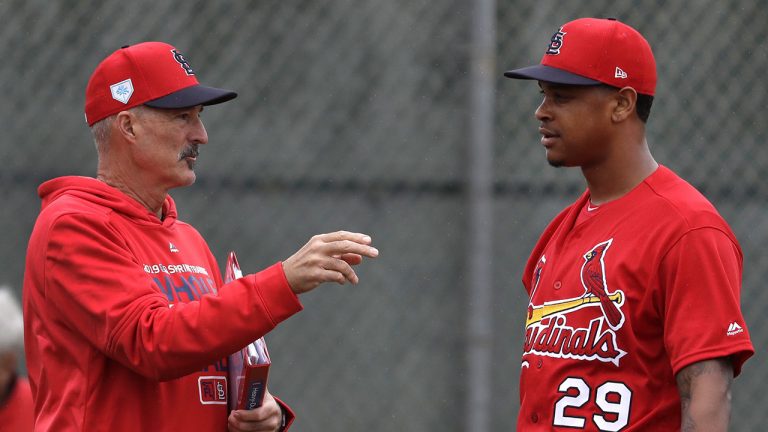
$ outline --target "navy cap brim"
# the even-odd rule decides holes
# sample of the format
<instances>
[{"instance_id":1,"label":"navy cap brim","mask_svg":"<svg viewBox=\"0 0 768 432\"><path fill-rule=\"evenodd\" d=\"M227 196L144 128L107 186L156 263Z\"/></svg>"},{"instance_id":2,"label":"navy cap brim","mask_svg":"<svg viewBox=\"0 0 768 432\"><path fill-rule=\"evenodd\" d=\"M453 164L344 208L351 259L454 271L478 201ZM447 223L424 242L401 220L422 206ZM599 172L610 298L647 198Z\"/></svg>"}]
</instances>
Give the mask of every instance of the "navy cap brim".
<instances>
[{"instance_id":1,"label":"navy cap brim","mask_svg":"<svg viewBox=\"0 0 768 432\"><path fill-rule=\"evenodd\" d=\"M523 79L543 81L557 84L574 85L598 85L603 83L598 81L565 71L565 70L543 65L535 65L527 67L508 71L504 73L504 76L515 79Z\"/></svg>"},{"instance_id":2,"label":"navy cap brim","mask_svg":"<svg viewBox=\"0 0 768 432\"><path fill-rule=\"evenodd\" d=\"M168 109L172 109L187 108L199 105L214 105L228 101L237 97L237 93L227 90L199 85L194 85L177 91L166 96L146 102L145 105L155 108Z\"/></svg>"}]
</instances>

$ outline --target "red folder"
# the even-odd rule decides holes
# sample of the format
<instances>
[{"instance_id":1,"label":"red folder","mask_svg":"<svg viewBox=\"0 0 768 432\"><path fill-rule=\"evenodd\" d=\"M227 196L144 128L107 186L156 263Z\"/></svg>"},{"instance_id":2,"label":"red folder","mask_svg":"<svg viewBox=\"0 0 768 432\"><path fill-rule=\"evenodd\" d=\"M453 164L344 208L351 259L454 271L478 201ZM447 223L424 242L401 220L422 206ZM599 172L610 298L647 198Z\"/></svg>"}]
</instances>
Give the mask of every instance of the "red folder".
<instances>
[{"instance_id":1,"label":"red folder","mask_svg":"<svg viewBox=\"0 0 768 432\"><path fill-rule=\"evenodd\" d=\"M261 407L266 390L269 367L271 362L264 338L262 337L228 357L229 383L229 406L230 410L241 409L249 410ZM234 252L230 252L228 258L225 270L224 282L228 283L243 276Z\"/></svg>"}]
</instances>

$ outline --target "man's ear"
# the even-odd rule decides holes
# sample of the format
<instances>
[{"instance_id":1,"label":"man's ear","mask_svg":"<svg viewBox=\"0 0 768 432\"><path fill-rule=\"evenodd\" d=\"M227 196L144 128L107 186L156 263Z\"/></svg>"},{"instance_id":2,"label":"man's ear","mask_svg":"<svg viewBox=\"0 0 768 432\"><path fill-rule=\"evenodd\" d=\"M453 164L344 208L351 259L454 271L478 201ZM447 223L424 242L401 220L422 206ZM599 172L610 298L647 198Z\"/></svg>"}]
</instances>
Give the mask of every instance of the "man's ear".
<instances>
[{"instance_id":1,"label":"man's ear","mask_svg":"<svg viewBox=\"0 0 768 432\"><path fill-rule=\"evenodd\" d=\"M616 104L612 114L612 120L615 122L622 122L636 114L637 93L635 89L631 87L624 87L615 93L616 100Z\"/></svg>"},{"instance_id":2,"label":"man's ear","mask_svg":"<svg viewBox=\"0 0 768 432\"><path fill-rule=\"evenodd\" d=\"M124 139L132 142L136 140L136 131L135 129L138 118L135 112L128 111L121 111L116 116L115 122L116 132L121 135Z\"/></svg>"}]
</instances>

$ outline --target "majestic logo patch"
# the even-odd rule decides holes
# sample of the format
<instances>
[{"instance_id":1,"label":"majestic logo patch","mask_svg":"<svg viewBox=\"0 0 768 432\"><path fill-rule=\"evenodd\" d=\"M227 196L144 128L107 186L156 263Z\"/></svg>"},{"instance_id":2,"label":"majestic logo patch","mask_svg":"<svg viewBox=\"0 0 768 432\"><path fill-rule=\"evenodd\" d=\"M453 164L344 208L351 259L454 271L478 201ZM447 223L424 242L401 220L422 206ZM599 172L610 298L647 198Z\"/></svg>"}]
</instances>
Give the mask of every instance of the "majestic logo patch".
<instances>
[{"instance_id":1,"label":"majestic logo patch","mask_svg":"<svg viewBox=\"0 0 768 432\"><path fill-rule=\"evenodd\" d=\"M727 336L733 336L737 334L741 333L744 331L742 327L737 323L736 322L732 322L729 326L727 332Z\"/></svg>"},{"instance_id":2,"label":"majestic logo patch","mask_svg":"<svg viewBox=\"0 0 768 432\"><path fill-rule=\"evenodd\" d=\"M169 242L169 248L170 252L174 253L178 253L179 251L179 249L171 242Z\"/></svg>"},{"instance_id":3,"label":"majestic logo patch","mask_svg":"<svg viewBox=\"0 0 768 432\"><path fill-rule=\"evenodd\" d=\"M548 301L536 306L532 303L547 259L542 256L534 272L533 288L526 321L526 330L524 354L530 353L557 358L570 358L582 360L608 362L619 366L619 360L627 353L618 347L616 331L624 324L624 315L620 308L624 303L624 294L620 289L609 293L605 272L604 256L611 245L613 238L595 246L583 255L584 262L580 270L580 278L584 293L579 297ZM598 316L589 321L588 327L576 326L568 322L568 316L579 310L600 308Z\"/></svg>"},{"instance_id":4,"label":"majestic logo patch","mask_svg":"<svg viewBox=\"0 0 768 432\"><path fill-rule=\"evenodd\" d=\"M112 85L110 87L111 94L114 99L122 103L127 104L134 91L131 79L128 79Z\"/></svg>"},{"instance_id":5,"label":"majestic logo patch","mask_svg":"<svg viewBox=\"0 0 768 432\"><path fill-rule=\"evenodd\" d=\"M559 30L554 33L549 44L546 54L551 55L558 55L563 45L564 36L567 34L564 32L562 26Z\"/></svg>"},{"instance_id":6,"label":"majestic logo patch","mask_svg":"<svg viewBox=\"0 0 768 432\"><path fill-rule=\"evenodd\" d=\"M184 70L187 75L195 75L195 73L185 58L180 52L173 48L171 51L175 59L180 65Z\"/></svg>"},{"instance_id":7,"label":"majestic logo patch","mask_svg":"<svg viewBox=\"0 0 768 432\"><path fill-rule=\"evenodd\" d=\"M201 404L227 404L227 381L226 377L216 376L201 376L198 380L200 400Z\"/></svg>"},{"instance_id":8,"label":"majestic logo patch","mask_svg":"<svg viewBox=\"0 0 768 432\"><path fill-rule=\"evenodd\" d=\"M620 68L616 66L615 71L615 78L627 79L628 77L627 73Z\"/></svg>"}]
</instances>

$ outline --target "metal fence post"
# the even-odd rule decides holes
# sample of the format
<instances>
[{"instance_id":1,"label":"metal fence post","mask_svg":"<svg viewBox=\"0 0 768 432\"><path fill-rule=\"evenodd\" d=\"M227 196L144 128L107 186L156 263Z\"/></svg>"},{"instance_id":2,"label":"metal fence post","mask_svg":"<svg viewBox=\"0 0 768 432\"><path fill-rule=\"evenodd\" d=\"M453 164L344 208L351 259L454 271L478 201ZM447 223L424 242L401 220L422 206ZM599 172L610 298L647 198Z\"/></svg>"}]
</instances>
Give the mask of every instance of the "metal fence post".
<instances>
[{"instance_id":1,"label":"metal fence post","mask_svg":"<svg viewBox=\"0 0 768 432\"><path fill-rule=\"evenodd\" d=\"M493 329L492 315L493 273L493 194L494 88L496 79L495 44L496 0L480 0L474 3L472 19L472 50L470 56L471 71L470 76L471 82L468 184L469 223L467 256L468 272L468 301L467 362L468 370L466 386L467 394L465 420L465 432L490 432L491 408L491 376Z\"/></svg>"}]
</instances>

